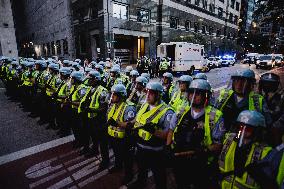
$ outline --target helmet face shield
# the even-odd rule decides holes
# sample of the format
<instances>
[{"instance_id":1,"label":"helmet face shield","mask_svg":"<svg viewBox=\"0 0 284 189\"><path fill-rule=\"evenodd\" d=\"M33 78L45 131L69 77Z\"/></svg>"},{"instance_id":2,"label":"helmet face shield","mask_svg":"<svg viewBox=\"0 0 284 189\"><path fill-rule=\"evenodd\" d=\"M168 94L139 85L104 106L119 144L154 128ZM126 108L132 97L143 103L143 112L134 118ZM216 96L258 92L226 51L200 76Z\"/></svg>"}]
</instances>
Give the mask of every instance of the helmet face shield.
<instances>
[{"instance_id":1,"label":"helmet face shield","mask_svg":"<svg viewBox=\"0 0 284 189\"><path fill-rule=\"evenodd\" d=\"M262 89L264 93L274 92L277 91L278 87L279 87L279 83L278 82L268 81L267 81L263 80L265 81L260 81L259 85L260 84L261 91Z\"/></svg>"},{"instance_id":2,"label":"helmet face shield","mask_svg":"<svg viewBox=\"0 0 284 189\"><path fill-rule=\"evenodd\" d=\"M192 107L201 108L206 106L208 102L208 97L209 95L207 91L203 90L193 89L195 90L191 89L188 94L188 99L190 103L190 104Z\"/></svg>"},{"instance_id":3,"label":"helmet face shield","mask_svg":"<svg viewBox=\"0 0 284 189\"><path fill-rule=\"evenodd\" d=\"M240 122L239 129L237 136L238 142L238 147L240 148L247 145L251 143L253 136L252 138L254 131L255 130L251 127L245 124L241 123Z\"/></svg>"},{"instance_id":4,"label":"helmet face shield","mask_svg":"<svg viewBox=\"0 0 284 189\"><path fill-rule=\"evenodd\" d=\"M252 83L245 78L241 77L233 77L232 80L232 88L234 91L236 93L240 95L245 95L245 94L250 92L251 91Z\"/></svg>"}]
</instances>

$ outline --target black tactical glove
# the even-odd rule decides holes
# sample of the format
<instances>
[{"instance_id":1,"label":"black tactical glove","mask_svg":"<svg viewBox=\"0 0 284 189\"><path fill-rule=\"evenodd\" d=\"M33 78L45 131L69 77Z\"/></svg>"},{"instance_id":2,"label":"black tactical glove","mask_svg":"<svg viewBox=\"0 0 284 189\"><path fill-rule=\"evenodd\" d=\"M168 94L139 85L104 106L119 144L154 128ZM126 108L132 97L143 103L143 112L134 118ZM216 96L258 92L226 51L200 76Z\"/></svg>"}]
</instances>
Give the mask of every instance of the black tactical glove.
<instances>
[{"instance_id":1,"label":"black tactical glove","mask_svg":"<svg viewBox=\"0 0 284 189\"><path fill-rule=\"evenodd\" d=\"M117 127L118 125L118 123L112 118L110 118L107 122L107 124L112 126Z\"/></svg>"},{"instance_id":2,"label":"black tactical glove","mask_svg":"<svg viewBox=\"0 0 284 189\"><path fill-rule=\"evenodd\" d=\"M145 124L142 128L144 130L152 134L154 134L156 130L155 128L155 124L151 123L149 123Z\"/></svg>"}]
</instances>

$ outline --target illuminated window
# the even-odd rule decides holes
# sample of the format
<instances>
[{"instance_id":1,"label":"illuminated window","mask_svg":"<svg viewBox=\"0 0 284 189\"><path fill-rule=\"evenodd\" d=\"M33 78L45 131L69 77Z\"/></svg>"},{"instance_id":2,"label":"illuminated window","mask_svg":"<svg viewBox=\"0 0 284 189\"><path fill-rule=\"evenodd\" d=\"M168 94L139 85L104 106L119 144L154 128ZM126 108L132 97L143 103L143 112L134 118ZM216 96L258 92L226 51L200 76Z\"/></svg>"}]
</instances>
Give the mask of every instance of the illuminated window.
<instances>
[{"instance_id":1,"label":"illuminated window","mask_svg":"<svg viewBox=\"0 0 284 189\"><path fill-rule=\"evenodd\" d=\"M129 15L128 12L128 5L124 4L113 3L113 17L121 19L127 20Z\"/></svg>"}]
</instances>

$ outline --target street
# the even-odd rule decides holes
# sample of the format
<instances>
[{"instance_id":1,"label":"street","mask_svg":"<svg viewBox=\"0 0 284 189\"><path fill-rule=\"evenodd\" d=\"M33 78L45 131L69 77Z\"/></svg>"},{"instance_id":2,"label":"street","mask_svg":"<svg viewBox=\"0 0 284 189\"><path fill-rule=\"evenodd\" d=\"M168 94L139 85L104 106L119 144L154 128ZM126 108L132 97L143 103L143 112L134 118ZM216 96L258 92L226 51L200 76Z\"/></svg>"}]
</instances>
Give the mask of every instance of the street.
<instances>
[{"instance_id":1,"label":"street","mask_svg":"<svg viewBox=\"0 0 284 189\"><path fill-rule=\"evenodd\" d=\"M119 188L120 178L122 173L108 174L108 170L99 172L98 168L100 157L87 158L80 156L78 151L72 148L73 135L61 138L56 135L57 130L45 130L46 125L38 125L36 121L40 118L32 118L28 117L29 112L25 112L21 107L19 102L11 100L5 94L5 88L0 83L0 121L1 119L0 130L0 184L1 188L76 188ZM236 71L248 68L248 64L236 64L235 66L225 67L214 69L207 73L208 79L216 93L227 85L231 75ZM280 75L282 83L284 80L284 68L277 68L271 71ZM255 69L255 64L250 68L254 70L258 78L262 73L269 72L268 70ZM168 179L170 188L174 188L172 177ZM154 188L150 181L147 188Z\"/></svg>"}]
</instances>

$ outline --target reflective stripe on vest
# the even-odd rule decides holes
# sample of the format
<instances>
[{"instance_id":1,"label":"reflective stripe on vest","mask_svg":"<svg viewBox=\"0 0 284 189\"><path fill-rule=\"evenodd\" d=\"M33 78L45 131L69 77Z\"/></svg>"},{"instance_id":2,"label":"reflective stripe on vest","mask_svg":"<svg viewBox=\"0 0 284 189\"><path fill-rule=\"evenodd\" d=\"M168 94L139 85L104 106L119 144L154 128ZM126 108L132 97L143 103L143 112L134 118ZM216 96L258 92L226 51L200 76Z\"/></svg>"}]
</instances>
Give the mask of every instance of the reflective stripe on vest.
<instances>
[{"instance_id":1,"label":"reflective stripe on vest","mask_svg":"<svg viewBox=\"0 0 284 189\"><path fill-rule=\"evenodd\" d=\"M147 108L150 106L148 105L150 104L146 103L144 104L143 104L137 115L136 120L134 127L135 128L141 127L145 125L146 123L150 123L157 124L162 116L164 115L169 108L165 103L161 103L161 104L153 108L152 110L148 111L147 112ZM152 134L142 129L139 129L138 132L138 136L142 138L143 140L148 141L152 138Z\"/></svg>"},{"instance_id":2,"label":"reflective stripe on vest","mask_svg":"<svg viewBox=\"0 0 284 189\"><path fill-rule=\"evenodd\" d=\"M83 84L83 86L78 92L80 103L78 109L78 113L81 113L82 111L82 107L81 109L82 103L83 102L85 101L87 96L88 96L92 89L92 87L90 86L86 86L88 85ZM85 90L84 91L84 93L80 91ZM80 92L80 95L79 93Z\"/></svg>"},{"instance_id":3,"label":"reflective stripe on vest","mask_svg":"<svg viewBox=\"0 0 284 189\"><path fill-rule=\"evenodd\" d=\"M86 95L88 88L86 85L82 84L80 84L77 88L75 92L73 93L71 98L72 102L77 102L81 100L85 95L83 96L82 97L79 93L82 88L85 88L86 92L85 93ZM78 109L79 112L79 106L72 104L72 108L74 109Z\"/></svg>"},{"instance_id":4,"label":"reflective stripe on vest","mask_svg":"<svg viewBox=\"0 0 284 189\"><path fill-rule=\"evenodd\" d=\"M92 109L96 110L99 109L100 104L99 103L99 97L100 97L102 92L107 90L104 87L100 86L98 86L98 87L93 94L91 98L91 102L90 103L89 108ZM97 116L97 113L88 113L88 117L91 118L93 118Z\"/></svg>"},{"instance_id":5,"label":"reflective stripe on vest","mask_svg":"<svg viewBox=\"0 0 284 189\"><path fill-rule=\"evenodd\" d=\"M281 161L279 167L277 177L277 182L279 187L281 187L281 185L284 181L284 153L283 153Z\"/></svg>"},{"instance_id":6,"label":"reflective stripe on vest","mask_svg":"<svg viewBox=\"0 0 284 189\"><path fill-rule=\"evenodd\" d=\"M249 110L254 110L260 112L264 111L263 110L263 96L260 95L253 92L252 91L249 95Z\"/></svg>"},{"instance_id":7,"label":"reflective stripe on vest","mask_svg":"<svg viewBox=\"0 0 284 189\"><path fill-rule=\"evenodd\" d=\"M232 95L233 94L233 90L222 89L220 92L220 95L217 101L217 104L214 106L221 111L222 111L225 106Z\"/></svg>"},{"instance_id":8,"label":"reflective stripe on vest","mask_svg":"<svg viewBox=\"0 0 284 189\"><path fill-rule=\"evenodd\" d=\"M234 139L236 135L230 135L228 139L226 141L220 156L219 157L219 167L222 172L229 172L234 170L234 161L236 146L237 148L237 143ZM258 187L253 178L246 172L244 172L242 177L239 177L231 175L227 177L222 180L221 185L222 188L258 188ZM268 147L262 146L256 143L252 145L250 152L246 161L245 166L258 161L264 158L272 148Z\"/></svg>"},{"instance_id":9,"label":"reflective stripe on vest","mask_svg":"<svg viewBox=\"0 0 284 189\"><path fill-rule=\"evenodd\" d=\"M125 110L128 105L128 103L124 102L120 104L118 108L116 108L117 106L117 104L114 104L111 108L108 114L108 121L111 117L112 118L116 121L118 121L123 122L123 118ZM108 134L113 137L116 138L120 138L120 139L125 137L125 129L123 128L116 127L109 125L108 128Z\"/></svg>"}]
</instances>

